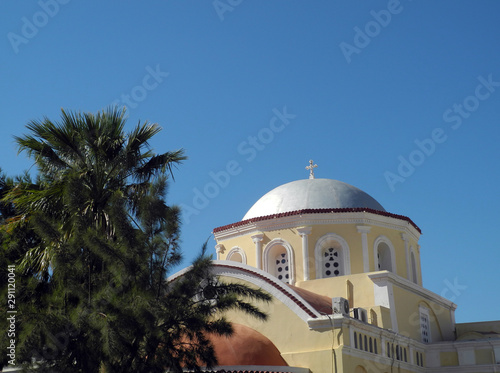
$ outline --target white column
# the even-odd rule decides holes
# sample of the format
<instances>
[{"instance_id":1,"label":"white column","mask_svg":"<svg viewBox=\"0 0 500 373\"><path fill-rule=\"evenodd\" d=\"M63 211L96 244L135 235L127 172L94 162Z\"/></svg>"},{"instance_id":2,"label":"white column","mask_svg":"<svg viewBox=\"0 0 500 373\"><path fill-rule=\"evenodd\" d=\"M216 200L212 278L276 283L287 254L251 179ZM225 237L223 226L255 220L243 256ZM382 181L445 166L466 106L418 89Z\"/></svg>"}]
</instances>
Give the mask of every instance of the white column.
<instances>
[{"instance_id":1,"label":"white column","mask_svg":"<svg viewBox=\"0 0 500 373\"><path fill-rule=\"evenodd\" d=\"M410 264L409 242L409 239L407 234L405 233L401 233L401 236L404 242L405 246L406 263L407 275L407 279L411 281Z\"/></svg>"},{"instance_id":2,"label":"white column","mask_svg":"<svg viewBox=\"0 0 500 373\"><path fill-rule=\"evenodd\" d=\"M396 309L393 290L393 284L389 280L389 275L383 272L378 274L369 275L373 282L374 288L374 300L376 306L382 306L387 308L390 310L391 320L391 328L394 332L398 333L398 325L397 318Z\"/></svg>"},{"instance_id":3,"label":"white column","mask_svg":"<svg viewBox=\"0 0 500 373\"><path fill-rule=\"evenodd\" d=\"M494 360L494 364L500 364L500 346L495 346L493 347L494 351L494 355L495 359Z\"/></svg>"},{"instance_id":4,"label":"white column","mask_svg":"<svg viewBox=\"0 0 500 373\"><path fill-rule=\"evenodd\" d=\"M381 356L386 357L387 355L386 340L381 334L380 340L381 346L380 348L381 352Z\"/></svg>"},{"instance_id":5,"label":"white column","mask_svg":"<svg viewBox=\"0 0 500 373\"><path fill-rule=\"evenodd\" d=\"M312 229L311 227L302 227L297 229L297 231L302 238L302 243L303 265L303 273L304 281L306 281L310 279L309 267L309 258L308 241L308 237L311 233Z\"/></svg>"},{"instance_id":6,"label":"white column","mask_svg":"<svg viewBox=\"0 0 500 373\"><path fill-rule=\"evenodd\" d=\"M251 237L254 243L255 243L256 255L256 268L261 269L262 269L262 242L264 235L263 233L259 233L252 236Z\"/></svg>"},{"instance_id":7,"label":"white column","mask_svg":"<svg viewBox=\"0 0 500 373\"><path fill-rule=\"evenodd\" d=\"M370 272L369 261L369 255L368 244L367 235L371 229L371 227L367 226L357 226L357 229L358 233L361 233L362 245L363 260L364 272Z\"/></svg>"},{"instance_id":8,"label":"white column","mask_svg":"<svg viewBox=\"0 0 500 373\"><path fill-rule=\"evenodd\" d=\"M214 247L216 248L217 260L220 260L220 256L225 250L224 245L220 244L218 244Z\"/></svg>"}]
</instances>

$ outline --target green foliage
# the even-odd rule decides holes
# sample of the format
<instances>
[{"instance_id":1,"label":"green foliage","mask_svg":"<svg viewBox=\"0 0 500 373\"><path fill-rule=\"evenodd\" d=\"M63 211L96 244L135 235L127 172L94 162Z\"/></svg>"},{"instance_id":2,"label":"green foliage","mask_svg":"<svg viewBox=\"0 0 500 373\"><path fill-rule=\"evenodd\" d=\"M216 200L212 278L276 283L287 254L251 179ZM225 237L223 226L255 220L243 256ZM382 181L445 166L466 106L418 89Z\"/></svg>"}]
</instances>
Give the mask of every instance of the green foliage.
<instances>
[{"instance_id":1,"label":"green foliage","mask_svg":"<svg viewBox=\"0 0 500 373\"><path fill-rule=\"evenodd\" d=\"M199 365L212 366L217 363L207 334L231 335L231 325L222 314L230 310L240 310L260 319L267 318L251 301L270 301L269 295L242 285L221 283L212 273L211 262L204 245L200 255L184 275L172 281L165 281L170 269L179 263L182 257L179 245L179 209L165 203L168 180L175 166L186 159L182 150L156 155L148 147L148 142L161 128L155 124L140 124L128 134L124 133L124 113L111 109L97 114L62 112L62 122L54 123L47 119L28 123L29 135L16 138L21 151L26 151L35 161L40 176L33 183L27 175L15 181L0 177L2 225L2 269L9 263L17 263L17 297L19 306L17 320L17 363L22 362L28 371L36 366L37 372L163 372L167 369L180 373L183 367L198 370Z\"/></svg>"}]
</instances>

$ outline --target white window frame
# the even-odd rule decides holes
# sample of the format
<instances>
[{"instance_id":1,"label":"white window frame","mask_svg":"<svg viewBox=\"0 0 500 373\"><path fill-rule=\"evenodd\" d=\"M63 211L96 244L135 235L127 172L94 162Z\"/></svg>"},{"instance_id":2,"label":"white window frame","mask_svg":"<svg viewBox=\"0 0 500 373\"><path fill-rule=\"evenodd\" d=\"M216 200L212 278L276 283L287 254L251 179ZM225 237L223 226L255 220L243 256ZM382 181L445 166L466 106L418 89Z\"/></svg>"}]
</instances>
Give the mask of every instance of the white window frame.
<instances>
[{"instance_id":1,"label":"white window frame","mask_svg":"<svg viewBox=\"0 0 500 373\"><path fill-rule=\"evenodd\" d=\"M329 243L336 243L340 245L340 253L343 267L342 271L343 275L347 275L351 274L350 257L350 252L349 247L346 240L340 236L334 233L328 233L317 240L315 247L315 258L316 274L316 278L323 278L323 267L324 261L323 250L328 249Z\"/></svg>"},{"instance_id":2,"label":"white window frame","mask_svg":"<svg viewBox=\"0 0 500 373\"><path fill-rule=\"evenodd\" d=\"M226 257L226 260L231 260L231 258L234 254L238 254L241 256L242 260L241 264L247 264L247 259L245 251L241 248L236 246L237 247L233 247L228 253Z\"/></svg>"},{"instance_id":3,"label":"white window frame","mask_svg":"<svg viewBox=\"0 0 500 373\"><path fill-rule=\"evenodd\" d=\"M410 249L410 263L411 281L416 284L419 284L419 274L417 262L417 257L413 246L411 246Z\"/></svg>"},{"instance_id":4,"label":"white window frame","mask_svg":"<svg viewBox=\"0 0 500 373\"><path fill-rule=\"evenodd\" d=\"M264 271L274 276L274 261L275 259L273 255L272 259L270 256L273 251L272 249L277 246L283 246L288 256L289 268L289 284L295 284L295 265L294 254L292 246L286 241L280 238L277 238L272 240L265 246L263 254L264 265L263 267Z\"/></svg>"},{"instance_id":5,"label":"white window frame","mask_svg":"<svg viewBox=\"0 0 500 373\"><path fill-rule=\"evenodd\" d=\"M378 248L380 244L385 243L388 247L389 248L391 268L390 272L395 273L397 273L395 253L395 251L394 247L392 243L387 237L382 235L382 236L377 237L375 241L374 242L373 250L374 254L374 270L379 272Z\"/></svg>"},{"instance_id":6,"label":"white window frame","mask_svg":"<svg viewBox=\"0 0 500 373\"><path fill-rule=\"evenodd\" d=\"M430 315L429 309L425 307L421 306L419 306L419 319L421 338L422 343L428 344L433 342L432 341ZM427 329L427 338L424 334L424 330ZM425 324L425 329L424 326L424 322Z\"/></svg>"}]
</instances>

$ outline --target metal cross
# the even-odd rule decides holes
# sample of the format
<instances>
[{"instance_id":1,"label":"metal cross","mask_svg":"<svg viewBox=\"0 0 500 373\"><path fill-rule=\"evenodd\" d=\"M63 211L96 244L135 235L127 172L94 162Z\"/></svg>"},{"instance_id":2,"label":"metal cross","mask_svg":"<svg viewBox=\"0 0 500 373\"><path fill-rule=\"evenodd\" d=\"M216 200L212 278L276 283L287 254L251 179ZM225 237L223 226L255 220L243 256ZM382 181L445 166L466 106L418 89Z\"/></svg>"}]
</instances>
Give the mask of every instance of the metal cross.
<instances>
[{"instance_id":1,"label":"metal cross","mask_svg":"<svg viewBox=\"0 0 500 373\"><path fill-rule=\"evenodd\" d=\"M309 178L310 179L315 179L314 170L314 168L316 168L319 166L316 164L313 165L313 160L310 160L309 162L309 166L306 166L305 168L310 171Z\"/></svg>"}]
</instances>

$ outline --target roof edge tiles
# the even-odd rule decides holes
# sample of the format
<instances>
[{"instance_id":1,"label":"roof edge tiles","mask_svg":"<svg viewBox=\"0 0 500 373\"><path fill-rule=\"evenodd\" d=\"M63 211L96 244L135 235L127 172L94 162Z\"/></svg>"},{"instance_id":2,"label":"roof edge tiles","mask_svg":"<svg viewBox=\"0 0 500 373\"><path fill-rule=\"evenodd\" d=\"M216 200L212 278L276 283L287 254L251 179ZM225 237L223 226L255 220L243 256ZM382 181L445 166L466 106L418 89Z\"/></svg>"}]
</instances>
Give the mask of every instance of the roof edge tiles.
<instances>
[{"instance_id":1,"label":"roof edge tiles","mask_svg":"<svg viewBox=\"0 0 500 373\"><path fill-rule=\"evenodd\" d=\"M407 221L410 224L421 234L422 232L420 228L408 217L401 215L390 213L385 211L381 211L369 208L327 208L325 209L305 209L269 215L247 219L230 224L218 227L213 229L213 233L221 232L232 228L239 227L256 222L270 220L290 216L309 214L343 213L356 212L366 212L374 214L398 219Z\"/></svg>"}]
</instances>

